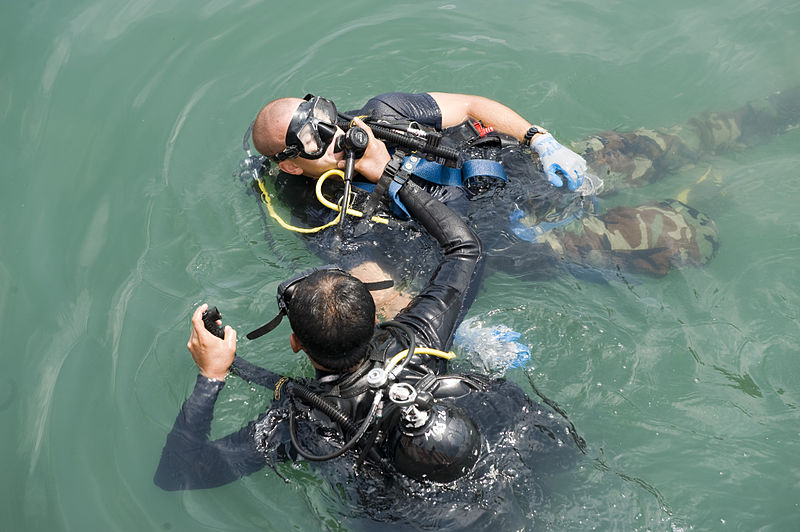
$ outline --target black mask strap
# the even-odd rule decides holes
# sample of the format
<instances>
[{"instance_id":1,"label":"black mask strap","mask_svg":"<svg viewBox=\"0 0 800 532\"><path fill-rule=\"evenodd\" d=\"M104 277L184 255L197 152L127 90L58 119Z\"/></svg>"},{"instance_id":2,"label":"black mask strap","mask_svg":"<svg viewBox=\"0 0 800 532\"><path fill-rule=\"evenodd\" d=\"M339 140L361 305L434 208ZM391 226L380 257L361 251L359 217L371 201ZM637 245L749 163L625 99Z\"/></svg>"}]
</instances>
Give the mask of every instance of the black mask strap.
<instances>
[{"instance_id":1,"label":"black mask strap","mask_svg":"<svg viewBox=\"0 0 800 532\"><path fill-rule=\"evenodd\" d=\"M286 312L281 311L269 322L255 330L250 332L246 336L249 340L253 340L262 336L270 332L276 328L281 322Z\"/></svg>"},{"instance_id":2,"label":"black mask strap","mask_svg":"<svg viewBox=\"0 0 800 532\"><path fill-rule=\"evenodd\" d=\"M274 330L281 322L286 313L285 303L281 304L281 300L279 296L279 305L282 307L278 314L270 321L257 329L250 332L246 335L247 339L252 340L256 339ZM283 290L301 281L316 271L327 269L338 269L338 267L333 267L329 265L308 270L297 275L282 284L281 286L287 285ZM390 279L380 281L363 283L367 290L372 291L381 290L393 287L395 283ZM279 293L282 291L279 286Z\"/></svg>"},{"instance_id":3,"label":"black mask strap","mask_svg":"<svg viewBox=\"0 0 800 532\"><path fill-rule=\"evenodd\" d=\"M387 280L363 283L367 290L372 292L374 291L386 289L393 287L394 285L393 281L390 279Z\"/></svg>"}]
</instances>

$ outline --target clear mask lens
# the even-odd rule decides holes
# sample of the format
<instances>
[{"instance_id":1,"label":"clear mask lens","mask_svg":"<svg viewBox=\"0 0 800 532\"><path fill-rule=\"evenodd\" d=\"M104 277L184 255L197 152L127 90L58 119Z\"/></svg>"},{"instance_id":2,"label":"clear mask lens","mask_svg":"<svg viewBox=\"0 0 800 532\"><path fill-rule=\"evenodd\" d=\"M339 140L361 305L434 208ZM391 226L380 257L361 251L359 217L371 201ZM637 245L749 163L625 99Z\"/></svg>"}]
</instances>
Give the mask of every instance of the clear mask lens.
<instances>
[{"instance_id":1,"label":"clear mask lens","mask_svg":"<svg viewBox=\"0 0 800 532\"><path fill-rule=\"evenodd\" d=\"M318 159L324 154L335 135L336 131L337 111L332 101L318 97L314 97L298 105L287 131L286 140L287 148L284 152L290 151L293 147L297 149L299 153L286 156L298 156L308 159Z\"/></svg>"}]
</instances>

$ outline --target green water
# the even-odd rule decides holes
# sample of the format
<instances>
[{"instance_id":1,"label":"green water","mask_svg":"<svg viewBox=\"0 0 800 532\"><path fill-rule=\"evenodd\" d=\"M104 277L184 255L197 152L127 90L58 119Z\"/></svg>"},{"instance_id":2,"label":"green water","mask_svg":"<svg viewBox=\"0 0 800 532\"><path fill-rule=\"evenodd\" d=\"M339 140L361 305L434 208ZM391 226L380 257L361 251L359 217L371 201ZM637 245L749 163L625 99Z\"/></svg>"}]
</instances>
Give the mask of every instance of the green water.
<instances>
[{"instance_id":1,"label":"green water","mask_svg":"<svg viewBox=\"0 0 800 532\"><path fill-rule=\"evenodd\" d=\"M0 103L3 194L0 206L0 315L4 375L0 398L0 530L297 530L338 528L336 493L306 467L281 469L286 482L269 469L220 489L168 494L153 486L152 477L167 431L194 381L195 368L185 347L191 310L202 301L215 303L241 332L271 317L275 284L313 260L293 235L271 228L274 243L266 245L260 206L235 178L243 132L258 109L270 98L316 92L352 109L379 92L432 90L482 94L503 102L570 142L603 129L672 126L706 110L726 110L800 83L800 4L790 0L675 2L346 2L109 2L4 2L0 10ZM708 268L673 272L665 278L599 284L567 276L535 283L499 274L490 277L469 314L519 330L534 353L528 369L508 375L526 386L527 378L564 409L588 444L586 460L551 487L529 527L548 530L800 530L800 356L800 235L796 204L800 189L800 131L792 130L750 150L734 150L607 203L633 204L673 196L693 184L688 202L715 218L723 246ZM224 434L256 416L269 402L269 394L231 378L218 406L214 434ZM286 356L288 328L241 354L254 361L294 375L309 370L297 357Z\"/></svg>"}]
</instances>

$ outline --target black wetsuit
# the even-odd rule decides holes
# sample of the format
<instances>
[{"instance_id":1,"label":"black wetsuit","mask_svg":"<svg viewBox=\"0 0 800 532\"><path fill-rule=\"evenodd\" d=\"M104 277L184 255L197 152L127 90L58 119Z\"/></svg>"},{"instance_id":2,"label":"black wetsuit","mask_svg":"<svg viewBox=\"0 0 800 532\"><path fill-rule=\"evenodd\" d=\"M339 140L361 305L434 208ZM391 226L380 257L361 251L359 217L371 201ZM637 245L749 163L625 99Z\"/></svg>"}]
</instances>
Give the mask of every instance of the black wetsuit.
<instances>
[{"instance_id":1,"label":"black wetsuit","mask_svg":"<svg viewBox=\"0 0 800 532\"><path fill-rule=\"evenodd\" d=\"M366 515L373 519L418 523L430 521L457 527L500 522L517 527L532 515L537 497L541 497L541 477L548 471L565 468L572 460L563 456L569 439L564 427L555 422L551 412L533 403L515 383L478 376L464 377L444 375L445 366L438 359L415 357L413 363L428 364L439 377L434 393L438 400L451 401L472 417L482 435L484 452L470 473L444 490L397 475L386 475L386 465L368 459L354 481L356 455L350 453L320 466L338 482L344 477L352 498L361 499ZM344 440L340 428L323 413L293 398L281 387L269 410L238 431L212 442L209 437L215 402L224 384L198 375L194 390L183 405L166 442L154 480L157 485L166 490L209 488L223 485L275 463L297 457L289 436L288 421L291 400L300 411L298 437L308 451L318 454L329 452ZM400 191L400 197L413 216L439 243L445 254L427 286L395 320L413 330L417 346L448 349L463 306L464 296L480 258L480 244L474 232L451 210L435 200L411 182ZM371 359L381 359L401 351L405 346L384 328L373 337ZM300 381L321 394L331 394L353 375L318 374L315 380ZM338 401L356 423L361 422L373 392L367 390L358 397ZM249 380L273 387L280 376L238 360L235 364ZM418 498L435 497L442 505L421 513L412 503ZM476 499L476 490L487 496L486 503ZM504 511L502 501L513 506ZM496 471L514 471L509 476Z\"/></svg>"},{"instance_id":2,"label":"black wetsuit","mask_svg":"<svg viewBox=\"0 0 800 532\"><path fill-rule=\"evenodd\" d=\"M157 484L166 489L179 489L211 487L226 483L260 469L265 463L264 449L276 449L288 441L278 442L274 435L281 431L275 427L285 421L288 397L275 402L271 409L254 422L235 433L214 442L208 441L214 402L224 383L198 376L194 391L184 405L168 438L155 479ZM476 266L480 259L480 244L476 236L456 214L413 184L409 184L401 190L401 197L415 217L441 245L444 254L438 269L425 288L394 320L406 325L413 331L417 345L439 349L449 348L460 315L464 297ZM385 334L377 334L373 340L374 351L392 355L404 349L395 337ZM349 375L318 375L317 384L332 386ZM289 452L281 452L280 458L286 458Z\"/></svg>"}]
</instances>

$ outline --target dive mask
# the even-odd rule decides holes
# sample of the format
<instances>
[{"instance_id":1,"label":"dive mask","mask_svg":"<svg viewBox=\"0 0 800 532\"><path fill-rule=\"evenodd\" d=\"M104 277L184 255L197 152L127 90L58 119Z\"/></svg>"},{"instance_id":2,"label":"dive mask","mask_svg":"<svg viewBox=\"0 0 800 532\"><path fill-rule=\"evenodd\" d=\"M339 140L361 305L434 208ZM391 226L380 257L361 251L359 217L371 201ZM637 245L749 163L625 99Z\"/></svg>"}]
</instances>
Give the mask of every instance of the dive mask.
<instances>
[{"instance_id":1,"label":"dive mask","mask_svg":"<svg viewBox=\"0 0 800 532\"><path fill-rule=\"evenodd\" d=\"M286 148L270 158L276 162L298 157L309 159L318 159L324 154L335 135L337 130L337 109L333 102L325 98L308 94L294 112L285 137Z\"/></svg>"},{"instance_id":2,"label":"dive mask","mask_svg":"<svg viewBox=\"0 0 800 532\"><path fill-rule=\"evenodd\" d=\"M346 276L351 275L336 265L330 264L322 266L311 268L296 274L280 284L277 289L277 301L279 309L278 314L269 322L246 335L249 340L258 338L270 332L274 329L281 323L283 316L288 315L288 304L292 297L298 285L307 278L313 274L320 271L328 271L340 273ZM366 288L371 291L389 288L393 286L393 280L384 280L375 282L363 283Z\"/></svg>"}]
</instances>

